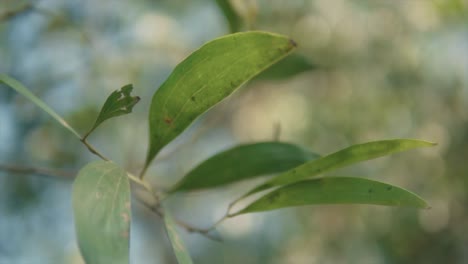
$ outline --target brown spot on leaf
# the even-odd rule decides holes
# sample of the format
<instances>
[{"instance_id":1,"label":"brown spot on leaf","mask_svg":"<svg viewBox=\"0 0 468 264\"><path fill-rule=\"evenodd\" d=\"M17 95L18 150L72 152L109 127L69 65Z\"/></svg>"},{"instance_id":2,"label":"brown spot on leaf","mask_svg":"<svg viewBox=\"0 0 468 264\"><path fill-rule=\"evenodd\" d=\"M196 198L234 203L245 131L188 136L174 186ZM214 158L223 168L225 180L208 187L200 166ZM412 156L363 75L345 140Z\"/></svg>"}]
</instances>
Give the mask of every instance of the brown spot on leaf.
<instances>
[{"instance_id":1,"label":"brown spot on leaf","mask_svg":"<svg viewBox=\"0 0 468 264\"><path fill-rule=\"evenodd\" d=\"M196 100L195 96L191 96L191 101L195 102Z\"/></svg>"},{"instance_id":2,"label":"brown spot on leaf","mask_svg":"<svg viewBox=\"0 0 468 264\"><path fill-rule=\"evenodd\" d=\"M130 202L126 202L124 206L125 206L126 209L130 209Z\"/></svg>"},{"instance_id":3,"label":"brown spot on leaf","mask_svg":"<svg viewBox=\"0 0 468 264\"><path fill-rule=\"evenodd\" d=\"M101 197L101 193L97 192L95 194L96 199L100 199Z\"/></svg>"},{"instance_id":4,"label":"brown spot on leaf","mask_svg":"<svg viewBox=\"0 0 468 264\"><path fill-rule=\"evenodd\" d=\"M122 233L121 231L121 236L125 238L128 238L129 236L129 232L127 231L123 231Z\"/></svg>"},{"instance_id":5,"label":"brown spot on leaf","mask_svg":"<svg viewBox=\"0 0 468 264\"><path fill-rule=\"evenodd\" d=\"M122 217L124 222L127 223L131 222L130 221L130 217L129 214L124 212L124 213L121 214L121 218Z\"/></svg>"},{"instance_id":6,"label":"brown spot on leaf","mask_svg":"<svg viewBox=\"0 0 468 264\"><path fill-rule=\"evenodd\" d=\"M166 118L165 116L164 121L166 124L171 124L173 120L171 118L167 117Z\"/></svg>"},{"instance_id":7,"label":"brown spot on leaf","mask_svg":"<svg viewBox=\"0 0 468 264\"><path fill-rule=\"evenodd\" d=\"M282 195L278 192L274 193L272 193L268 198L268 202L271 203L273 203Z\"/></svg>"}]
</instances>

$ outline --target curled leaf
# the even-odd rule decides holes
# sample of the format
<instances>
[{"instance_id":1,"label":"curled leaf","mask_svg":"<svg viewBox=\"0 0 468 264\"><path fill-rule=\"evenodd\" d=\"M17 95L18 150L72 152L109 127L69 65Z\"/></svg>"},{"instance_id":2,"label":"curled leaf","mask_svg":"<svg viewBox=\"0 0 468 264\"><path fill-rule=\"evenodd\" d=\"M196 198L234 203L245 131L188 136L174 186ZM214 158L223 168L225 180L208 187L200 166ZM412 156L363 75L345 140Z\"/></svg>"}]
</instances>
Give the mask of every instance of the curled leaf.
<instances>
[{"instance_id":1,"label":"curled leaf","mask_svg":"<svg viewBox=\"0 0 468 264\"><path fill-rule=\"evenodd\" d=\"M111 93L105 102L93 126L86 135L85 138L93 131L102 123L108 119L119 116L131 113L134 106L139 102L140 98L137 96L130 96L133 89L133 84L129 84L124 86L119 90L117 90Z\"/></svg>"}]
</instances>

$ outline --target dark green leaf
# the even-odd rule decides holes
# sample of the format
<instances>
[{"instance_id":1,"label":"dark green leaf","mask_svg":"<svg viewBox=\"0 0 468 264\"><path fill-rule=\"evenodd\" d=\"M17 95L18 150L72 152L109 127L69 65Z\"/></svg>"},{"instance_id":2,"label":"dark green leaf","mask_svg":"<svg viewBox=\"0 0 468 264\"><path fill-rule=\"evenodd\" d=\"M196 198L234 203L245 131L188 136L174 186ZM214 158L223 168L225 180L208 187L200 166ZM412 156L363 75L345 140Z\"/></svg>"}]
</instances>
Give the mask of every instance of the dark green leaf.
<instances>
[{"instance_id":1,"label":"dark green leaf","mask_svg":"<svg viewBox=\"0 0 468 264\"><path fill-rule=\"evenodd\" d=\"M274 63L283 58L295 48L296 44L290 39L284 36L261 32L245 32L225 36L209 42L193 53L178 65L169 77L156 92L153 97L150 109L149 121L150 133L150 145L145 165L145 169L161 149L181 133L200 115L229 95L240 86Z\"/></svg>"},{"instance_id":2,"label":"dark green leaf","mask_svg":"<svg viewBox=\"0 0 468 264\"><path fill-rule=\"evenodd\" d=\"M306 205L323 204L368 204L424 208L428 207L427 203L417 195L401 188L384 183L361 178L341 177L330 177L324 178L300 181L280 188L269 193L255 201L237 213L230 215L230 217L241 214L266 211L287 207Z\"/></svg>"},{"instance_id":3,"label":"dark green leaf","mask_svg":"<svg viewBox=\"0 0 468 264\"><path fill-rule=\"evenodd\" d=\"M295 145L277 142L264 142L262 143L248 144L235 147L220 153L203 162L191 171L174 187L172 191L184 191L209 188L263 175L286 171L312 159L318 158L319 156Z\"/></svg>"},{"instance_id":4,"label":"dark green leaf","mask_svg":"<svg viewBox=\"0 0 468 264\"><path fill-rule=\"evenodd\" d=\"M176 225L171 215L168 211L169 210L165 210L164 215L164 221L168 235L168 236L170 240L177 260L179 264L189 264L193 263L189 254L182 239L177 232L176 227Z\"/></svg>"},{"instance_id":5,"label":"dark green leaf","mask_svg":"<svg viewBox=\"0 0 468 264\"><path fill-rule=\"evenodd\" d=\"M111 118L131 113L134 106L139 102L140 98L137 96L132 96L130 95L133 89L133 85L129 84L120 89L113 92L111 94L107 99L104 104L93 126L90 130L86 135L85 138L95 129L103 122Z\"/></svg>"},{"instance_id":6,"label":"dark green leaf","mask_svg":"<svg viewBox=\"0 0 468 264\"><path fill-rule=\"evenodd\" d=\"M244 197L257 192L276 186L288 184L308 178L310 178L329 171L368 160L388 155L393 153L400 152L416 148L434 146L435 144L430 142L408 139L396 139L394 140L384 140L354 145L324 157L311 161L277 176L247 193Z\"/></svg>"},{"instance_id":7,"label":"dark green leaf","mask_svg":"<svg viewBox=\"0 0 468 264\"><path fill-rule=\"evenodd\" d=\"M87 264L118 263L129 263L129 243L131 214L130 191L130 185L125 171L112 162L102 161L97 161L89 164L80 170L73 186L73 206L78 244L84 259Z\"/></svg>"},{"instance_id":8,"label":"dark green leaf","mask_svg":"<svg viewBox=\"0 0 468 264\"><path fill-rule=\"evenodd\" d=\"M229 25L230 31L232 33L238 32L240 30L241 24L242 21L240 16L239 16L229 0L216 0L216 2L218 6L221 10L227 21Z\"/></svg>"},{"instance_id":9,"label":"dark green leaf","mask_svg":"<svg viewBox=\"0 0 468 264\"><path fill-rule=\"evenodd\" d=\"M0 83L4 83L5 85L9 86L27 98L55 119L58 123L71 132L78 138L81 139L81 137L78 132L74 129L59 115L44 102L33 94L33 93L18 81L4 74L0 74Z\"/></svg>"}]
</instances>

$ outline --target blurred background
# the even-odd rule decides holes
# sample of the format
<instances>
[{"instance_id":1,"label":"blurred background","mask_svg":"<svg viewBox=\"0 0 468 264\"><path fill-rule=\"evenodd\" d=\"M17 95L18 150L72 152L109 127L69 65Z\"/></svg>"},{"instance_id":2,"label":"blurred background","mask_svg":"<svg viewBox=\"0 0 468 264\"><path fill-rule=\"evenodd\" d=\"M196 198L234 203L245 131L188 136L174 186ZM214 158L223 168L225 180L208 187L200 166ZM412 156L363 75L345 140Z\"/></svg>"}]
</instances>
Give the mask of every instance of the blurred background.
<instances>
[{"instance_id":1,"label":"blurred background","mask_svg":"<svg viewBox=\"0 0 468 264\"><path fill-rule=\"evenodd\" d=\"M90 141L108 156L132 172L138 172L143 165L148 143L147 113L152 95L179 62L205 42L228 33L232 30L266 30L291 36L300 45L294 55L258 77L201 117L183 134L162 151L150 168L148 180L158 187L170 187L195 165L217 152L242 143L270 140L279 135L279 140L300 144L320 154L327 154L350 145L373 140L397 138L415 138L437 142L438 147L393 155L340 170L333 174L366 177L398 185L418 193L430 202L431 210L420 210L372 206L308 206L240 216L225 222L218 229L224 240L221 244L180 229L195 263L361 263L468 263L468 178L466 166L468 149L468 0L289 0L232 0L235 12L229 23L215 0L182 1L178 0L141 1L0 0L0 71L21 81L82 133L91 126L102 104L110 93L128 83L134 84L134 93L142 98L132 114L106 122L90 137ZM7 87L0 85L0 263L82 263L75 239L71 202L71 177L81 166L97 158L85 149L76 138L30 102ZM166 200L175 216L200 227L208 227L224 214L227 204L251 186L253 182L244 182L215 190L177 195ZM134 203L131 243L131 263L176 263L159 218L138 204ZM60 177L18 172L32 167L60 170Z\"/></svg>"}]
</instances>

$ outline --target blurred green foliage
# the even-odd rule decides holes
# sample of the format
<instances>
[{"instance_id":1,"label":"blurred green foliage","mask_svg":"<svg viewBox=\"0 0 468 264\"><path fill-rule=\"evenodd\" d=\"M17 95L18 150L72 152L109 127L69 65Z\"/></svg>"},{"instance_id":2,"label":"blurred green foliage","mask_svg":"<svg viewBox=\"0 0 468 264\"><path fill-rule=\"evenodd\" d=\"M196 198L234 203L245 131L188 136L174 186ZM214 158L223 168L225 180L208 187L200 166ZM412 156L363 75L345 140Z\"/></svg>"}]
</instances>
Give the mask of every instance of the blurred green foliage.
<instances>
[{"instance_id":1,"label":"blurred green foliage","mask_svg":"<svg viewBox=\"0 0 468 264\"><path fill-rule=\"evenodd\" d=\"M291 0L232 0L232 4L246 28L271 31L291 36L299 45L297 53L310 67L301 67L297 74L280 75L294 67L289 65L271 77L259 78L199 120L186 134L163 151L148 175L156 175L151 180L168 187L201 161L215 153L240 143L272 139L279 123L281 140L303 144L323 155L355 143L385 138L412 137L438 142L438 148L402 154L346 169L347 175L375 175L380 180L411 189L426 199L433 209L420 211L363 206L322 206L283 210L276 212L241 216L228 221L219 228L226 241L218 244L196 235L183 235L196 263L468 263L468 204L466 158L468 154L468 30L468 0L390 1L356 0ZM147 138L146 116L151 96L177 63L202 43L228 32L228 24L214 1L80 1L31 1L36 8L0 20L0 72L9 74L22 81L71 123L80 123L84 129L94 121L88 111L96 112L109 93L127 83L133 83L142 100L131 116L104 123L90 140L107 154L131 171L137 171L143 165ZM79 263L70 217L70 185L50 180L0 172L0 262L21 263L33 259L42 259L46 263ZM63 131L22 98L0 87L0 145L0 163L15 163L76 169L93 158L69 133ZM245 190L245 185L240 184L234 188L171 198L170 203L177 217L206 227L220 216L227 203ZM134 233L134 263L160 262L171 263L170 249L161 242L163 234L154 227L155 219L142 208L137 208ZM18 10L29 1L1 1L0 17L12 10ZM58 234L59 238L50 238L51 233Z\"/></svg>"}]
</instances>

